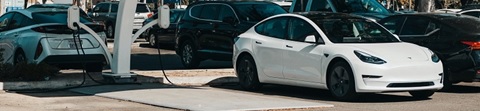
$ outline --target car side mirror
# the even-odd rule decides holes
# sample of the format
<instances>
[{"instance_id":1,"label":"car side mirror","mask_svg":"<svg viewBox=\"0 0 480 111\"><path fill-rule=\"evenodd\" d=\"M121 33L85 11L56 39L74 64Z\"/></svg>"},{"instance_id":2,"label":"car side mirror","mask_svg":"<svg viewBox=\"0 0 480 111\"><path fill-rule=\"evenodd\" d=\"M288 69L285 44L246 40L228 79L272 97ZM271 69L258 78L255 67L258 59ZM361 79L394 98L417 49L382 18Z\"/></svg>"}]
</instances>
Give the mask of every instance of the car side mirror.
<instances>
[{"instance_id":1,"label":"car side mirror","mask_svg":"<svg viewBox=\"0 0 480 111\"><path fill-rule=\"evenodd\" d=\"M317 43L315 35L309 35L305 38L305 42L310 43Z\"/></svg>"},{"instance_id":2,"label":"car side mirror","mask_svg":"<svg viewBox=\"0 0 480 111\"><path fill-rule=\"evenodd\" d=\"M224 17L222 20L222 22L227 23L233 25L235 24L235 18L233 17Z\"/></svg>"}]
</instances>

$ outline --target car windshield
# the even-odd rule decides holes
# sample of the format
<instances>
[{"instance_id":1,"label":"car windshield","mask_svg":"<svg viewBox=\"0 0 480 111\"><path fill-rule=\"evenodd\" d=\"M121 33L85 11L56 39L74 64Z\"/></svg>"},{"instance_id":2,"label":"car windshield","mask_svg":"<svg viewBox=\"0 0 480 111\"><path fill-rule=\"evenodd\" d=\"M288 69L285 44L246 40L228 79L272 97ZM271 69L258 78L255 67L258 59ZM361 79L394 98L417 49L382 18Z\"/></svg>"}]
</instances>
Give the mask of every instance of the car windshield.
<instances>
[{"instance_id":1,"label":"car windshield","mask_svg":"<svg viewBox=\"0 0 480 111\"><path fill-rule=\"evenodd\" d=\"M237 3L236 8L238 12L239 19L246 21L254 22L258 22L264 19L273 15L287 13L283 8L275 4L238 4Z\"/></svg>"},{"instance_id":2,"label":"car windshield","mask_svg":"<svg viewBox=\"0 0 480 111\"><path fill-rule=\"evenodd\" d=\"M32 14L32 19L37 23L56 23L67 24L67 12L37 12ZM81 15L80 20L80 22L84 23L88 23L93 22L85 15Z\"/></svg>"},{"instance_id":3,"label":"car windshield","mask_svg":"<svg viewBox=\"0 0 480 111\"><path fill-rule=\"evenodd\" d=\"M370 20L358 19L347 19L344 18L340 19L320 19L314 20L317 25L321 28L328 37L328 39L334 43L382 43L395 42L399 42L399 40L381 26Z\"/></svg>"},{"instance_id":4,"label":"car windshield","mask_svg":"<svg viewBox=\"0 0 480 111\"><path fill-rule=\"evenodd\" d=\"M389 11L379 3L375 0L334 0L336 3L336 9L338 12L353 13L376 13L389 14Z\"/></svg>"},{"instance_id":5,"label":"car windshield","mask_svg":"<svg viewBox=\"0 0 480 111\"><path fill-rule=\"evenodd\" d=\"M136 11L136 13L141 13L150 12L146 4L137 4Z\"/></svg>"}]
</instances>

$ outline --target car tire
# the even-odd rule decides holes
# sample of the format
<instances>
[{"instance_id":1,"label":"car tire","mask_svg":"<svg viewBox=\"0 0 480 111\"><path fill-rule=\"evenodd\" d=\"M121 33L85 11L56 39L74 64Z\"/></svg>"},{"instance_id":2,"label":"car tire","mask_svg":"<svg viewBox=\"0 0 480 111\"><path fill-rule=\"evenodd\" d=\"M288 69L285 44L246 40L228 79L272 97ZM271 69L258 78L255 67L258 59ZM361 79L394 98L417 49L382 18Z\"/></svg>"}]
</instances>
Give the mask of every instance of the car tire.
<instances>
[{"instance_id":1,"label":"car tire","mask_svg":"<svg viewBox=\"0 0 480 111\"><path fill-rule=\"evenodd\" d=\"M412 97L419 99L426 99L433 95L435 92L436 91L430 90L424 90L422 91L409 91L410 95L412 95Z\"/></svg>"},{"instance_id":2,"label":"car tire","mask_svg":"<svg viewBox=\"0 0 480 111\"><path fill-rule=\"evenodd\" d=\"M259 82L257 68L254 60L252 56L246 55L248 56L244 56L239 59L236 64L236 72L238 75L239 80L239 84L244 90L251 91L255 91L259 90L262 86L263 85Z\"/></svg>"},{"instance_id":3,"label":"car tire","mask_svg":"<svg viewBox=\"0 0 480 111\"><path fill-rule=\"evenodd\" d=\"M187 40L182 43L180 48L181 50L181 55L180 53L182 64L187 68L197 68L199 66L200 60L197 55L196 49L197 50L195 46L191 40Z\"/></svg>"},{"instance_id":4,"label":"car tire","mask_svg":"<svg viewBox=\"0 0 480 111\"><path fill-rule=\"evenodd\" d=\"M24 52L22 51L18 51L15 53L14 60L14 65L18 65L17 64L22 62L26 62L26 58Z\"/></svg>"},{"instance_id":5,"label":"car tire","mask_svg":"<svg viewBox=\"0 0 480 111\"><path fill-rule=\"evenodd\" d=\"M340 62L334 63L327 75L327 85L330 92L335 98L344 101L351 101L357 98L358 94L356 93L355 86L355 82L351 68L346 62L342 61Z\"/></svg>"},{"instance_id":6,"label":"car tire","mask_svg":"<svg viewBox=\"0 0 480 111\"><path fill-rule=\"evenodd\" d=\"M156 34L152 33L151 32L148 36L149 39L148 40L150 46L156 48L158 47L158 39Z\"/></svg>"},{"instance_id":7,"label":"car tire","mask_svg":"<svg viewBox=\"0 0 480 111\"><path fill-rule=\"evenodd\" d=\"M108 38L114 38L115 30L116 29L112 26L114 25L108 24L106 27L106 34Z\"/></svg>"}]
</instances>

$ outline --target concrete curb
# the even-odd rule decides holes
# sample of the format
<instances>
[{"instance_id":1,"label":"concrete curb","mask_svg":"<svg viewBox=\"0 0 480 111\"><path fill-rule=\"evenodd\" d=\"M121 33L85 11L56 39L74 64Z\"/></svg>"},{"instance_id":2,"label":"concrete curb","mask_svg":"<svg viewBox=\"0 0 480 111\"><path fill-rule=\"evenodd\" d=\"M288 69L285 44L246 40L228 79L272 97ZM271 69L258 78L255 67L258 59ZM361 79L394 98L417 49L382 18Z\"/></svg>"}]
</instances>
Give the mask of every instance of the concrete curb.
<instances>
[{"instance_id":1,"label":"concrete curb","mask_svg":"<svg viewBox=\"0 0 480 111\"><path fill-rule=\"evenodd\" d=\"M165 70L165 72L170 81L176 85L197 86L214 85L227 83L238 82L238 80L235 75L233 69L194 69L190 70ZM26 81L10 82L0 82L0 90L25 90L48 89L56 89L67 88L77 86L81 84L83 80L83 76L82 71L76 70L68 70L64 71L60 71L64 74L54 77L50 80L46 81L32 81L24 82ZM133 70L132 73L137 73L137 83L158 83L171 84L164 78L162 70L146 71L137 71ZM99 84L92 80L87 76L84 85L96 85ZM92 75L95 80L101 80L102 78L101 73L97 73ZM107 70L103 72L109 72Z\"/></svg>"}]
</instances>

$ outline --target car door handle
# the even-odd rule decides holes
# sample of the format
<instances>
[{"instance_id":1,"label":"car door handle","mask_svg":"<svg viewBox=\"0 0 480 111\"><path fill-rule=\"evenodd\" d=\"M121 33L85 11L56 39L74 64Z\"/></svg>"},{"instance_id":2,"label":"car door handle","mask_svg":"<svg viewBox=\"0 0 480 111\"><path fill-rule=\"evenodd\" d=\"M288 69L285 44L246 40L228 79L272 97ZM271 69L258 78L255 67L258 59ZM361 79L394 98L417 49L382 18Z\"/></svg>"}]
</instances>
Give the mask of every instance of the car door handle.
<instances>
[{"instance_id":1,"label":"car door handle","mask_svg":"<svg viewBox=\"0 0 480 111\"><path fill-rule=\"evenodd\" d=\"M293 48L293 46L287 45L285 46L288 48Z\"/></svg>"},{"instance_id":2,"label":"car door handle","mask_svg":"<svg viewBox=\"0 0 480 111\"><path fill-rule=\"evenodd\" d=\"M19 33L14 33L13 35L14 37L18 37L19 35Z\"/></svg>"},{"instance_id":3,"label":"car door handle","mask_svg":"<svg viewBox=\"0 0 480 111\"><path fill-rule=\"evenodd\" d=\"M257 44L262 44L262 42L256 41L254 42Z\"/></svg>"}]
</instances>

